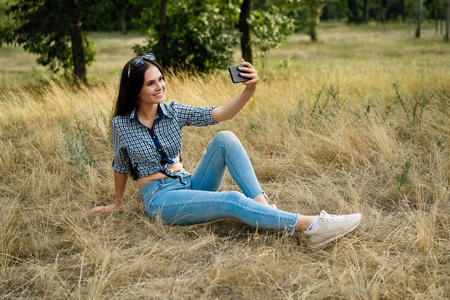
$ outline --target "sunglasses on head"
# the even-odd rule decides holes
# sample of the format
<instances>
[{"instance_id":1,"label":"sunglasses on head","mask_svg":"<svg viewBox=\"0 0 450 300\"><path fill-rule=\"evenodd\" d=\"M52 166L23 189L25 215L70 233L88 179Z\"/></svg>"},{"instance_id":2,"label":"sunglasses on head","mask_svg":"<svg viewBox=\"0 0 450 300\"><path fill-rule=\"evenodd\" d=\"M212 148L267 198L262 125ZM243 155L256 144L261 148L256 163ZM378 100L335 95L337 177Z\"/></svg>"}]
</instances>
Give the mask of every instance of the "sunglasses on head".
<instances>
[{"instance_id":1,"label":"sunglasses on head","mask_svg":"<svg viewBox=\"0 0 450 300\"><path fill-rule=\"evenodd\" d=\"M131 65L135 67L139 67L143 65L144 64L144 60L148 61L152 61L156 59L156 58L153 53L148 53L138 57L132 59L129 63L128 70L128 78L130 75Z\"/></svg>"}]
</instances>

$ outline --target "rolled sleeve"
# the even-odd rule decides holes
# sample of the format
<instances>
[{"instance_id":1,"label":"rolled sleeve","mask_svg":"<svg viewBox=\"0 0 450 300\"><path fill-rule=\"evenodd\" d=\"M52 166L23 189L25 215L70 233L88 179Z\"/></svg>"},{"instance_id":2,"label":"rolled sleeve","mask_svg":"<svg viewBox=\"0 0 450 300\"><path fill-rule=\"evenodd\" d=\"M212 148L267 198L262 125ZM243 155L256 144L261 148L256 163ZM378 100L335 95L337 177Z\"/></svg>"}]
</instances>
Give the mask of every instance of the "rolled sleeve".
<instances>
[{"instance_id":1,"label":"rolled sleeve","mask_svg":"<svg viewBox=\"0 0 450 300\"><path fill-rule=\"evenodd\" d=\"M178 116L178 121L181 127L186 126L206 126L218 124L218 122L215 122L212 117L212 110L218 106L200 107L188 105L173 101L171 105L176 112Z\"/></svg>"},{"instance_id":2,"label":"rolled sleeve","mask_svg":"<svg viewBox=\"0 0 450 300\"><path fill-rule=\"evenodd\" d=\"M128 174L130 171L130 161L126 148L123 148L121 144L120 133L121 132L117 129L117 125L113 121L111 125L111 134L113 142L114 150L114 156L112 166L114 171L119 172L117 173Z\"/></svg>"}]
</instances>

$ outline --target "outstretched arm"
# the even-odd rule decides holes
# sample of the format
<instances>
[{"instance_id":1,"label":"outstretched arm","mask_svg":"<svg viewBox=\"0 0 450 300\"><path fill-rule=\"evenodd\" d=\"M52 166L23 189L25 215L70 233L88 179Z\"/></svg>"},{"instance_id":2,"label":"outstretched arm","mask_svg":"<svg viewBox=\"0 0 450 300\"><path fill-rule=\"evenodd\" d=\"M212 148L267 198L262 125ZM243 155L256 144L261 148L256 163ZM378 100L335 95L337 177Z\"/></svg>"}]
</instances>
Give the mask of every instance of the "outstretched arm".
<instances>
[{"instance_id":1,"label":"outstretched arm","mask_svg":"<svg viewBox=\"0 0 450 300\"><path fill-rule=\"evenodd\" d=\"M250 80L242 83L246 87L243 91L223 106L215 108L212 112L212 117L215 122L219 122L231 119L240 111L249 100L252 96L255 90L256 90L256 86L259 80L257 73L254 67L248 62L243 59L241 64L245 66L240 68L240 71L247 72L240 74L244 77L250 78Z\"/></svg>"},{"instance_id":2,"label":"outstretched arm","mask_svg":"<svg viewBox=\"0 0 450 300\"><path fill-rule=\"evenodd\" d=\"M115 193L115 200L114 204L106 206L99 206L94 208L90 210L90 213L106 213L110 212L119 208L123 205L123 201L127 179L127 174L122 174L115 171L114 171Z\"/></svg>"}]
</instances>

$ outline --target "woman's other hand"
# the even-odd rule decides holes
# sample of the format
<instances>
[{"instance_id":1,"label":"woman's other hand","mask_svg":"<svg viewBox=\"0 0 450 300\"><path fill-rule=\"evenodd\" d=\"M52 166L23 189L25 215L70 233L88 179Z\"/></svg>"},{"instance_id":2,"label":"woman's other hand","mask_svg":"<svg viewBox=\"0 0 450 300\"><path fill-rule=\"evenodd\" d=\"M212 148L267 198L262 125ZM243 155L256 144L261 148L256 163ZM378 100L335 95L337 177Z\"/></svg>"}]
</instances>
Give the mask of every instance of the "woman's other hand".
<instances>
[{"instance_id":1,"label":"woman's other hand","mask_svg":"<svg viewBox=\"0 0 450 300\"><path fill-rule=\"evenodd\" d=\"M99 206L95 207L89 211L89 214L101 214L108 213L112 211L117 210L119 207L117 205L113 204L112 205L104 206Z\"/></svg>"}]
</instances>

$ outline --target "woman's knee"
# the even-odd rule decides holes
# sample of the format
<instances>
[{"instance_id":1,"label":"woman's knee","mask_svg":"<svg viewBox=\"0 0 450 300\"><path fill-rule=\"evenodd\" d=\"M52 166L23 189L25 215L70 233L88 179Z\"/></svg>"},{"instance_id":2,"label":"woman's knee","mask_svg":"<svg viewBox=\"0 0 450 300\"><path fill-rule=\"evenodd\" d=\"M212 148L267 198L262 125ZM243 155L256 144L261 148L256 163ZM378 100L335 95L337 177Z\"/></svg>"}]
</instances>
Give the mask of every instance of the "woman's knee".
<instances>
[{"instance_id":1,"label":"woman's knee","mask_svg":"<svg viewBox=\"0 0 450 300\"><path fill-rule=\"evenodd\" d=\"M226 145L228 144L232 144L239 143L240 145L240 142L236 135L233 132L229 131L221 131L217 133L213 139L213 142Z\"/></svg>"},{"instance_id":2,"label":"woman's knee","mask_svg":"<svg viewBox=\"0 0 450 300\"><path fill-rule=\"evenodd\" d=\"M221 193L224 193L226 196L227 200L233 203L233 204L242 205L246 205L246 204L250 199L243 194L243 193L236 191L226 191Z\"/></svg>"}]
</instances>

